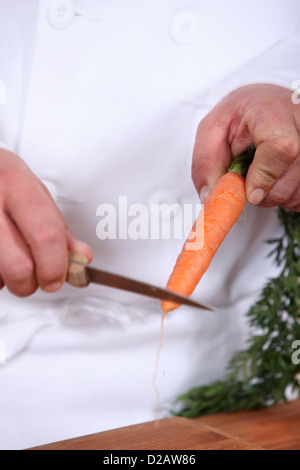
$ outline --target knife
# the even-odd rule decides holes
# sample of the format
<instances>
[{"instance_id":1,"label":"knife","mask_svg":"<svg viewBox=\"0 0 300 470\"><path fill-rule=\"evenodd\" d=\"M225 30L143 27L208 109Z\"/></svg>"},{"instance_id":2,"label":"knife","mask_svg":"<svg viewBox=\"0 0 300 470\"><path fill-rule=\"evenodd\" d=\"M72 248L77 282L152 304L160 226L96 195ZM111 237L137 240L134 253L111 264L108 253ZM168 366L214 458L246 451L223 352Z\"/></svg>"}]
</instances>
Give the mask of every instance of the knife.
<instances>
[{"instance_id":1,"label":"knife","mask_svg":"<svg viewBox=\"0 0 300 470\"><path fill-rule=\"evenodd\" d=\"M166 300L178 303L179 304L206 310L213 311L215 310L207 305L201 304L187 297L180 295L168 290L143 282L92 267L87 264L85 257L77 253L69 252L69 264L66 278L66 282L76 287L85 287L92 283L98 284L127 291L146 296L162 300Z\"/></svg>"}]
</instances>

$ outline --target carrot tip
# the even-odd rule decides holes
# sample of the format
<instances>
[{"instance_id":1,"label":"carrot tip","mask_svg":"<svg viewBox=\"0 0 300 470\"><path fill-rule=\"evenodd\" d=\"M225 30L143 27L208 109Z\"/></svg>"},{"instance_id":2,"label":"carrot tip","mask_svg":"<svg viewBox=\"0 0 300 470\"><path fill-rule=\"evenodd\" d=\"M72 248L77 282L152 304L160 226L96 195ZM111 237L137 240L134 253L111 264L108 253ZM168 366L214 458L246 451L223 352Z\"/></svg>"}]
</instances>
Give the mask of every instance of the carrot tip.
<instances>
[{"instance_id":1,"label":"carrot tip","mask_svg":"<svg viewBox=\"0 0 300 470\"><path fill-rule=\"evenodd\" d=\"M165 307L163 308L162 309L162 313L164 317L169 311L169 309Z\"/></svg>"},{"instance_id":2,"label":"carrot tip","mask_svg":"<svg viewBox=\"0 0 300 470\"><path fill-rule=\"evenodd\" d=\"M168 313L175 310L181 305L177 304L171 302L166 305L162 306L162 312L163 316L166 316L167 314Z\"/></svg>"}]
</instances>

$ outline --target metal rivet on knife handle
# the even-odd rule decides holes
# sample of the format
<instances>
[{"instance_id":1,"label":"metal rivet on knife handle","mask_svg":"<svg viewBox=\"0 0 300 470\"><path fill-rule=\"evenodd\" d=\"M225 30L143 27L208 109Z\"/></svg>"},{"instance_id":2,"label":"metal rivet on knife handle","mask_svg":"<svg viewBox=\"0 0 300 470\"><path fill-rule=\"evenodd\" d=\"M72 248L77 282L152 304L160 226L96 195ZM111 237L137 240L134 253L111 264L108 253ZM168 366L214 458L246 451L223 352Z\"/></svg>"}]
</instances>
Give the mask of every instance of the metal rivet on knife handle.
<instances>
[{"instance_id":1,"label":"metal rivet on knife handle","mask_svg":"<svg viewBox=\"0 0 300 470\"><path fill-rule=\"evenodd\" d=\"M88 273L85 265L89 262L84 255L70 251L69 252L69 263L68 270L66 278L66 282L76 287L87 287L90 283Z\"/></svg>"}]
</instances>

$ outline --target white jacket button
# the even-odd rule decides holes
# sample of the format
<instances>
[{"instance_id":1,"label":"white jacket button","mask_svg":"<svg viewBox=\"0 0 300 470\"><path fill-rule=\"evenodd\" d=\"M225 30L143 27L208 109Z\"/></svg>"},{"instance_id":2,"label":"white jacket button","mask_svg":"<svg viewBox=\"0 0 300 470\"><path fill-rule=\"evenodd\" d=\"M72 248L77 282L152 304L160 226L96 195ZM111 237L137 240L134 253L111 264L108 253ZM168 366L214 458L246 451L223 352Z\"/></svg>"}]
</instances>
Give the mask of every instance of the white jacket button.
<instances>
[{"instance_id":1,"label":"white jacket button","mask_svg":"<svg viewBox=\"0 0 300 470\"><path fill-rule=\"evenodd\" d=\"M75 13L73 2L70 0L52 0L48 8L48 20L51 25L56 29L62 30L68 28L72 23L74 19Z\"/></svg>"},{"instance_id":2,"label":"white jacket button","mask_svg":"<svg viewBox=\"0 0 300 470\"><path fill-rule=\"evenodd\" d=\"M198 25L197 18L192 12L188 11L184 11L179 13L174 16L171 22L170 29L170 34L172 39L176 44L181 45L189 45L196 41L198 37L199 30Z\"/></svg>"}]
</instances>

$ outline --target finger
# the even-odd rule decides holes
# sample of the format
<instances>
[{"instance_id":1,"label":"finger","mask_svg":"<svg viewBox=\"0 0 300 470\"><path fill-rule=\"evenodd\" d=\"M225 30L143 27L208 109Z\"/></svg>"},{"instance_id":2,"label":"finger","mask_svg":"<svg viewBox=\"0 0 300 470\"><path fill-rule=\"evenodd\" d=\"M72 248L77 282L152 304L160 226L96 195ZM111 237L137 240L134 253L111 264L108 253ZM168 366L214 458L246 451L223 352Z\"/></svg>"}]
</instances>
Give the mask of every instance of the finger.
<instances>
[{"instance_id":1,"label":"finger","mask_svg":"<svg viewBox=\"0 0 300 470\"><path fill-rule=\"evenodd\" d=\"M247 201L255 205L261 204L276 183L296 160L300 154L300 140L298 132L294 122L290 117L285 116L284 124L280 119L276 121L277 123L275 131L268 118L261 121L260 128L253 132L256 150L253 162L249 169L246 180L246 185Z\"/></svg>"},{"instance_id":2,"label":"finger","mask_svg":"<svg viewBox=\"0 0 300 470\"><path fill-rule=\"evenodd\" d=\"M295 212L300 212L300 176L298 180L299 182L297 186L292 194L288 200L284 205L283 207L286 209L291 210Z\"/></svg>"},{"instance_id":3,"label":"finger","mask_svg":"<svg viewBox=\"0 0 300 470\"><path fill-rule=\"evenodd\" d=\"M91 248L86 244L76 239L68 227L67 230L67 236L68 250L81 254L83 254L90 264L91 260L92 262L93 256L93 252Z\"/></svg>"},{"instance_id":4,"label":"finger","mask_svg":"<svg viewBox=\"0 0 300 470\"><path fill-rule=\"evenodd\" d=\"M10 292L21 297L30 295L34 293L38 287L35 275L34 263L29 249L15 225L5 214L2 214L0 221L0 239L6 242L0 244L0 275L1 279L0 286L1 288L6 285Z\"/></svg>"},{"instance_id":5,"label":"finger","mask_svg":"<svg viewBox=\"0 0 300 470\"><path fill-rule=\"evenodd\" d=\"M8 204L8 211L16 224L24 239L30 248L35 264L36 276L38 284L42 289L48 292L53 292L59 289L62 285L66 275L68 264L67 241L65 222L58 208L37 183L27 182L24 178L18 183L21 187L17 190L12 192ZM20 192L22 195L22 204L20 204Z\"/></svg>"},{"instance_id":6,"label":"finger","mask_svg":"<svg viewBox=\"0 0 300 470\"><path fill-rule=\"evenodd\" d=\"M279 205L285 209L288 210L295 212L300 212L300 175L298 179L298 183L296 186L294 190L284 202L280 204ZM298 176L300 172L300 171L299 171Z\"/></svg>"},{"instance_id":7,"label":"finger","mask_svg":"<svg viewBox=\"0 0 300 470\"><path fill-rule=\"evenodd\" d=\"M287 204L290 208L294 205L299 203L300 199L297 200L298 189L300 180L300 157L298 157L290 166L284 174L277 180L272 188L266 197L261 205L265 207L269 207L280 206L284 207Z\"/></svg>"},{"instance_id":8,"label":"finger","mask_svg":"<svg viewBox=\"0 0 300 470\"><path fill-rule=\"evenodd\" d=\"M285 202L282 206L284 209L295 212L300 212L300 183L292 195L289 199L289 200Z\"/></svg>"},{"instance_id":9,"label":"finger","mask_svg":"<svg viewBox=\"0 0 300 470\"><path fill-rule=\"evenodd\" d=\"M220 121L215 118L218 112L216 109L201 121L198 127L194 146L192 166L192 178L199 195L203 187L206 192L209 188L212 189L218 180L227 170L232 160L232 155L228 139L228 135L230 123L226 121Z\"/></svg>"}]
</instances>

